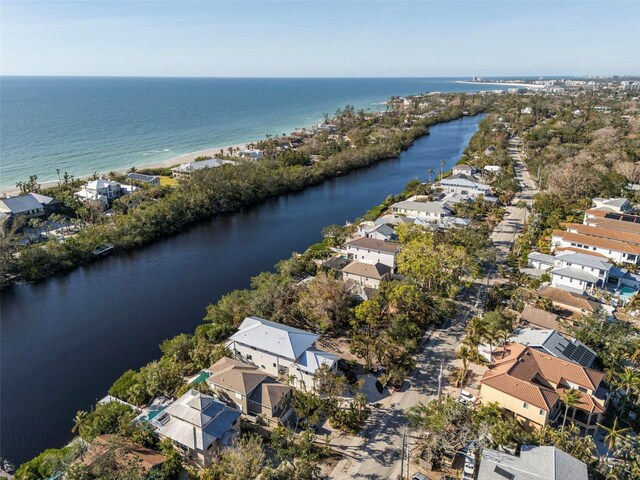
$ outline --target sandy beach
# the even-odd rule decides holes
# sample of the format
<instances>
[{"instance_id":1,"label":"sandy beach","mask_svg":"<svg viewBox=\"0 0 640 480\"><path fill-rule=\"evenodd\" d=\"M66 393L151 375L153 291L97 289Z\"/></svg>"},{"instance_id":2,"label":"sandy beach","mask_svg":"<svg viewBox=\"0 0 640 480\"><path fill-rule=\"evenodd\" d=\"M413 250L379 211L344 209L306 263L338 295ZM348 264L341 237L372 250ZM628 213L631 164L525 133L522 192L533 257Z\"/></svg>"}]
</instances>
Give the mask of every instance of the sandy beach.
<instances>
[{"instance_id":1,"label":"sandy beach","mask_svg":"<svg viewBox=\"0 0 640 480\"><path fill-rule=\"evenodd\" d=\"M516 88L523 88L542 89L546 86L542 85L523 83L497 82L468 81L456 81L456 83L471 84L493 85L498 86L508 86Z\"/></svg>"},{"instance_id":2,"label":"sandy beach","mask_svg":"<svg viewBox=\"0 0 640 480\"><path fill-rule=\"evenodd\" d=\"M203 156L207 156L214 157L219 154L220 150L226 151L230 148L237 149L246 149L251 142L244 143L206 149L184 154L159 162L136 165L136 169L141 170L152 168L166 168L181 164L192 162L198 157ZM16 187L5 187L0 189L0 197L20 195L20 190ZM42 189L54 186L59 182L57 180L40 182L39 183ZM91 175L76 177L83 180L90 178ZM126 174L127 170L117 170L116 173L122 174ZM108 172L103 172L98 175L106 175Z\"/></svg>"}]
</instances>

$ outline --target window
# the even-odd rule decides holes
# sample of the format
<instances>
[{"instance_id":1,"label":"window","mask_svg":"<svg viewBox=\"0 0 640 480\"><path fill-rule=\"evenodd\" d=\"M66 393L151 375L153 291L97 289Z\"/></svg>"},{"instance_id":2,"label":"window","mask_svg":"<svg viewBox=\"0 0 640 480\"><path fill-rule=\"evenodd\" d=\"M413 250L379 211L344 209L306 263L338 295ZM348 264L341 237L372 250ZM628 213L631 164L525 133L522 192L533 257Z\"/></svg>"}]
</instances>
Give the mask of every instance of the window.
<instances>
[{"instance_id":1,"label":"window","mask_svg":"<svg viewBox=\"0 0 640 480\"><path fill-rule=\"evenodd\" d=\"M529 404L525 402L523 404L523 408L527 409L528 407L529 409Z\"/></svg>"},{"instance_id":2,"label":"window","mask_svg":"<svg viewBox=\"0 0 640 480\"><path fill-rule=\"evenodd\" d=\"M545 411L541 409L539 411L539 415L541 415L541 416L545 414Z\"/></svg>"},{"instance_id":3,"label":"window","mask_svg":"<svg viewBox=\"0 0 640 480\"><path fill-rule=\"evenodd\" d=\"M273 366L274 368L277 367L276 363L273 363Z\"/></svg>"},{"instance_id":4,"label":"window","mask_svg":"<svg viewBox=\"0 0 640 480\"><path fill-rule=\"evenodd\" d=\"M252 360L252 355L248 354L246 356L247 360Z\"/></svg>"}]
</instances>

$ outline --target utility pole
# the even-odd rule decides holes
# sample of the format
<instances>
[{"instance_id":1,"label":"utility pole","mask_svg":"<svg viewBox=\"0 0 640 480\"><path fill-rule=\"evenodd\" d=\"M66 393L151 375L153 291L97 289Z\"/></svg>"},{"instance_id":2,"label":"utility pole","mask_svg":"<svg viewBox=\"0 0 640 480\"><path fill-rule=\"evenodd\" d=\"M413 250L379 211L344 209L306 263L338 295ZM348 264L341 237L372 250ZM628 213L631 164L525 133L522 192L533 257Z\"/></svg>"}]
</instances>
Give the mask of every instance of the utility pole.
<instances>
[{"instance_id":1,"label":"utility pole","mask_svg":"<svg viewBox=\"0 0 640 480\"><path fill-rule=\"evenodd\" d=\"M441 363L440 368L438 379L438 403L440 403L441 391L442 386L443 368L443 363Z\"/></svg>"},{"instance_id":2,"label":"utility pole","mask_svg":"<svg viewBox=\"0 0 640 480\"><path fill-rule=\"evenodd\" d=\"M402 441L401 462L401 469L400 473L399 478L401 480L404 478L404 458L405 454L406 438L406 429L404 430Z\"/></svg>"}]
</instances>

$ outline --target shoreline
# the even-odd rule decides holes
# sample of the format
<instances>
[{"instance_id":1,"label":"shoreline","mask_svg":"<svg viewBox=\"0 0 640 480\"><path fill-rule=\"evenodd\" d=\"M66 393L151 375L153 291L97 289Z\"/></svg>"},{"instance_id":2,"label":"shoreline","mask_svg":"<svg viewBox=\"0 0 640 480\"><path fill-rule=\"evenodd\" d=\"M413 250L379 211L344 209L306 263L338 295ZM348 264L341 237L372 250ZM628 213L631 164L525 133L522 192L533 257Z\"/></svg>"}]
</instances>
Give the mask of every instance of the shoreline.
<instances>
[{"instance_id":1,"label":"shoreline","mask_svg":"<svg viewBox=\"0 0 640 480\"><path fill-rule=\"evenodd\" d=\"M169 159L148 164L134 165L137 170L156 168L166 168L194 161L198 156L216 156L222 150L227 150L228 148L241 149L246 149L249 144L257 142L257 140L237 144L222 146L224 147L213 147L205 149L182 154ZM19 188L15 187L0 187L0 198L8 196L15 196L20 194ZM45 189L55 186L59 183L58 180L46 180L48 181L38 182L41 188ZM87 180L94 175L82 175L84 176L74 177L75 180ZM127 170L112 170L116 173L121 174L127 174ZM100 174L105 175L108 173Z\"/></svg>"},{"instance_id":2,"label":"shoreline","mask_svg":"<svg viewBox=\"0 0 640 480\"><path fill-rule=\"evenodd\" d=\"M490 85L503 86L510 86L516 88L521 88L542 89L546 86L542 85L523 83L497 82L483 81L477 81L459 80L455 83L470 84Z\"/></svg>"}]
</instances>

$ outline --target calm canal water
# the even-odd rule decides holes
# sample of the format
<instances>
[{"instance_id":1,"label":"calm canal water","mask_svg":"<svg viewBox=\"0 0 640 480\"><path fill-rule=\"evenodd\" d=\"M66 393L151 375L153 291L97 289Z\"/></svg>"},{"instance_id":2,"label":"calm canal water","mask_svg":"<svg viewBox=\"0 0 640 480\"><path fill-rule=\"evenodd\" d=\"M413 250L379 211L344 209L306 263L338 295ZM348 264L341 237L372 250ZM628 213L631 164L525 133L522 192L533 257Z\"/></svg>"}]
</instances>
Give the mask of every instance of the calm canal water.
<instances>
[{"instance_id":1,"label":"calm canal water","mask_svg":"<svg viewBox=\"0 0 640 480\"><path fill-rule=\"evenodd\" d=\"M247 287L251 276L272 268L277 261L320 240L320 230L327 224L341 224L360 215L392 193L398 193L411 178L425 178L428 168L439 169L441 159L446 160L448 169L455 164L478 125L481 117L467 118L431 127L431 135L420 139L397 159L384 162L299 192L282 196L255 207L199 224L180 234L134 252L114 256L39 284L17 286L1 295L0 408L0 455L20 464L46 448L63 446L71 437L72 420L77 410L89 408L125 370L138 368L159 356L158 346L161 341L182 332L191 332L200 322L207 306L231 290Z\"/></svg>"}]
</instances>

